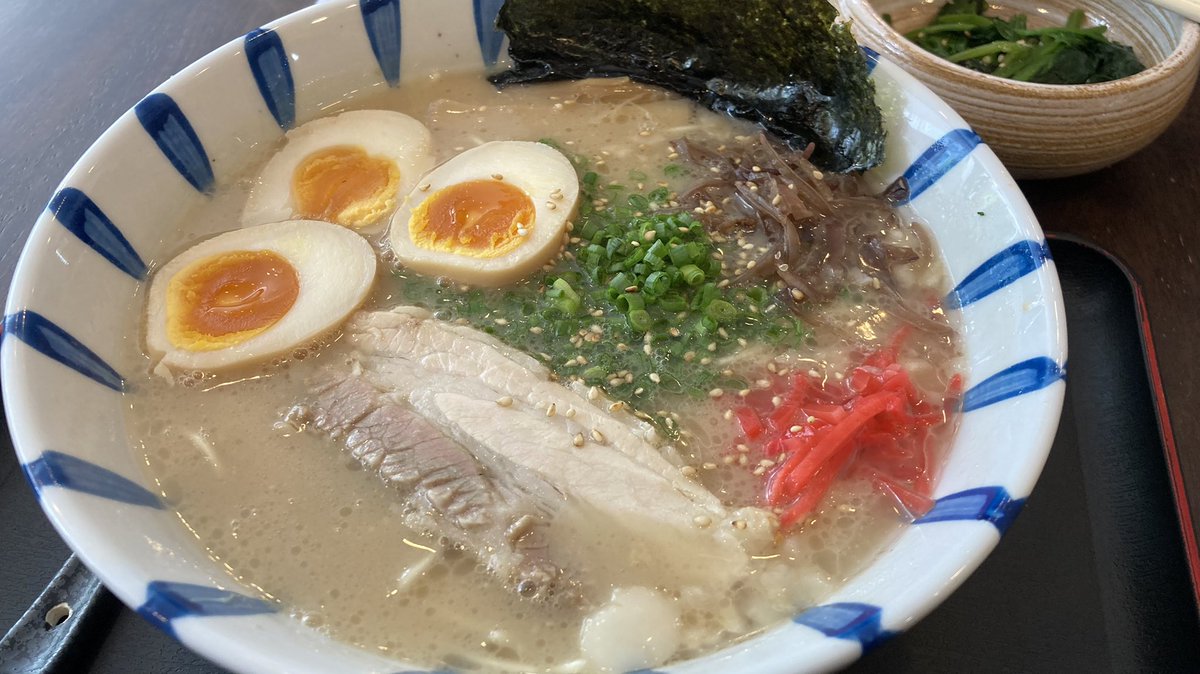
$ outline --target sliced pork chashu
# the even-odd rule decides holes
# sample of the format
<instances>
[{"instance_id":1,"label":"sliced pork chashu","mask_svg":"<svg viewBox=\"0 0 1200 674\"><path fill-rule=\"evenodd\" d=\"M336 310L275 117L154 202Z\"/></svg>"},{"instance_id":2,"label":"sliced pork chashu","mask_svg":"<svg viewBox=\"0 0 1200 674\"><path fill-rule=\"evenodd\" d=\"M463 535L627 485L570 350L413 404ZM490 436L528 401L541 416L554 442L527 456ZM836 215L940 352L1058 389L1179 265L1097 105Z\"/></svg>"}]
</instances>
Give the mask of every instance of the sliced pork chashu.
<instances>
[{"instance_id":1,"label":"sliced pork chashu","mask_svg":"<svg viewBox=\"0 0 1200 674\"><path fill-rule=\"evenodd\" d=\"M354 346L354 355L335 378L348 376L367 383L378 395L411 415L419 416L483 467L480 479L511 485L501 492L518 490L538 506L538 524L556 517L574 525L558 531L573 538L605 532L609 541L619 540L649 567L668 551L710 560L707 573L737 576L748 562L746 539L762 540L772 533L771 517L764 511L750 507L732 511L700 484L684 475L649 424L622 410L614 410L607 399L586 390L575 391L552 380L549 370L532 358L479 331L433 319L427 310L400 306L390 311L360 312L346 325L345 338ZM348 450L355 453L354 433L361 431L361 421L336 426L317 424L324 430L345 436ZM424 475L413 477L414 497L428 501ZM462 545L478 551L495 545L496 535ZM404 446L405 432L377 434ZM318 395L314 408L328 408L328 388ZM424 471L427 464L406 465L406 470ZM377 464L362 461L369 469L378 470ZM490 518L506 522L512 514Z\"/></svg>"},{"instance_id":2,"label":"sliced pork chashu","mask_svg":"<svg viewBox=\"0 0 1200 674\"><path fill-rule=\"evenodd\" d=\"M328 434L366 469L374 472L405 495L404 521L410 528L440 536L476 554L489 570L514 586L524 596L545 598L564 590L567 582L559 568L547 559L546 528L557 499L550 484L491 454L471 453L412 409L392 389L381 389L364 377L359 367L326 370L323 380L313 389L314 399L293 409L289 419Z\"/></svg>"}]
</instances>

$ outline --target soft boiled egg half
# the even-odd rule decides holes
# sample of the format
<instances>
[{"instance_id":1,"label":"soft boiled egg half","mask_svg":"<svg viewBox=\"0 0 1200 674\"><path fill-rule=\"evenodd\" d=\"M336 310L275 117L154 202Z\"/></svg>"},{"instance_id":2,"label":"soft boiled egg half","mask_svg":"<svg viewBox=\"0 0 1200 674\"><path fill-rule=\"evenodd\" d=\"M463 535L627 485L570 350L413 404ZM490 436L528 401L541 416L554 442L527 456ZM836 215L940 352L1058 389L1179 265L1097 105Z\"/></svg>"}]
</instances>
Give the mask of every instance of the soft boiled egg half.
<instances>
[{"instance_id":1,"label":"soft boiled egg half","mask_svg":"<svg viewBox=\"0 0 1200 674\"><path fill-rule=\"evenodd\" d=\"M376 257L370 244L359 235L343 227L323 222L299 220L276 223L232 231L199 243L170 261L156 273L150 285L147 312L147 346L150 353L170 368L214 370L273 357L309 343L336 327L364 301L375 279Z\"/></svg>"},{"instance_id":2,"label":"soft boiled egg half","mask_svg":"<svg viewBox=\"0 0 1200 674\"><path fill-rule=\"evenodd\" d=\"M520 280L549 261L560 249L566 227L575 210L580 190L576 172L568 158L544 143L518 141L496 141L481 145L455 156L426 175L394 215L387 239L399 263L421 274L447 277L463 283L484 286L501 286Z\"/></svg>"},{"instance_id":3,"label":"soft boiled egg half","mask_svg":"<svg viewBox=\"0 0 1200 674\"><path fill-rule=\"evenodd\" d=\"M347 112L309 122L289 132L285 146L269 160L252 186L242 220L246 226L293 219L320 220L356 229L365 229L387 221L402 199L433 164L432 137L427 128L417 120L398 112L377 110Z\"/></svg>"}]
</instances>

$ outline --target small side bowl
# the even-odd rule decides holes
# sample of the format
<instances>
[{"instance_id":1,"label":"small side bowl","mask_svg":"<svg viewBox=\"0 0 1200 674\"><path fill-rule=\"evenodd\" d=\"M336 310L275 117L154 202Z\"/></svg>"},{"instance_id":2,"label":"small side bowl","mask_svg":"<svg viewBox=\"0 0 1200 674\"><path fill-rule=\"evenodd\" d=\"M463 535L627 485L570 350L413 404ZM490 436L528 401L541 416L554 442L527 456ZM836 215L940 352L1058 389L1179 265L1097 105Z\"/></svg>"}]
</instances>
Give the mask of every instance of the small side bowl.
<instances>
[{"instance_id":1,"label":"small side bowl","mask_svg":"<svg viewBox=\"0 0 1200 674\"><path fill-rule=\"evenodd\" d=\"M1071 10L1084 8L1089 24L1107 24L1109 38L1131 46L1148 69L1134 76L1104 83L1077 85L1049 85L1018 82L979 73L926 52L902 34L928 24L943 4L944 0L837 0L843 15L852 20L852 29L859 41L908 71L950 104L987 142L1016 178L1051 178L1077 175L1101 169L1132 155L1156 139L1180 113L1194 88L1200 63L1200 27L1172 13L1144 3L1125 0L1003 0L996 13L1027 13L1034 25L1062 25ZM881 19L884 13L892 16L893 26Z\"/></svg>"}]
</instances>

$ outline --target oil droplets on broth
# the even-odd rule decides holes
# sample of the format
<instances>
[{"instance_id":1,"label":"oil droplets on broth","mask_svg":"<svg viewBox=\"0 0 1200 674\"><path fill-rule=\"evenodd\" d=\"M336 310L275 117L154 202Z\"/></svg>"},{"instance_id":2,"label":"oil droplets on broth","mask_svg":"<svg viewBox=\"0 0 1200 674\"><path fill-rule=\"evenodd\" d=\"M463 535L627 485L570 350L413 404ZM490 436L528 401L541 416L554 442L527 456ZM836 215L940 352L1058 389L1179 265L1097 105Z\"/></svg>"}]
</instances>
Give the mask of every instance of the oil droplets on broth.
<instances>
[{"instance_id":1,"label":"oil droplets on broth","mask_svg":"<svg viewBox=\"0 0 1200 674\"><path fill-rule=\"evenodd\" d=\"M273 359L215 373L215 363L186 359L169 363L182 373L170 380L148 373L129 396L128 431L163 496L208 554L238 580L285 606L301 622L345 642L427 667L447 666L465 671L617 671L702 655L771 626L823 598L868 563L905 524L893 500L881 497L869 474L838 481L802 530L756 550L743 577L731 583L703 552L684 545L672 556L637 541L619 522L573 503L549 521L548 553L582 588L576 601L530 602L498 580L478 557L440 537L406 527L401 496L324 435L298 429L284 419L326 369L356 357L348 338L314 332L303 335L300 347L277 350ZM684 188L687 177L659 177L672 152L669 142L684 136L731 143L755 130L657 90L621 82L553 84L496 91L481 77L470 75L434 78L353 103L351 107L395 110L428 128L427 158L399 168L402 184L390 235L371 225L362 230L371 242L418 270L451 277L442 285L511 283L475 264L507 255L507 248L485 254L448 251L437 261L428 249L409 249L403 240L421 234L422 201L458 184L522 176L521 162L475 175L457 169L440 182L434 179L450 162L418 181L429 167L491 142L553 139L569 155L585 156L601 179L639 184L637 190ZM669 413L673 425L689 430L666 452L728 508L759 503L765 455L742 460L742 430L730 417L737 390L726 395L682 400ZM832 380L846 369L846 336L816 331L804 349L780 353L747 349L745 358L761 358L749 380L784 380L797 371ZM536 209L562 203L561 218L537 219L549 236L536 229L520 234L537 244L528 272L559 251L579 185L562 179L556 167L522 189ZM234 228L251 184L262 190L280 153L256 177L227 189L193 217L201 234ZM379 277L362 308L385 309L409 302L406 276ZM844 324L872 321L875 311L849 296L829 313ZM156 278L131 305L130 317L157 303ZM647 653L627 638L670 624ZM327 161L361 164L384 150L367 148L364 158L337 150ZM556 337L539 331L522 348L536 357ZM949 362L924 376L943 382L954 365ZM150 352L170 353L165 345L150 330ZM303 215L284 203L281 220ZM735 521L696 525L736 530ZM607 661L584 658L599 651L612 653ZM604 436L583 438L585 443L604 444ZM392 184L385 170L379 184ZM566 408L543 413L565 416ZM331 119L353 119L354 111Z\"/></svg>"}]
</instances>

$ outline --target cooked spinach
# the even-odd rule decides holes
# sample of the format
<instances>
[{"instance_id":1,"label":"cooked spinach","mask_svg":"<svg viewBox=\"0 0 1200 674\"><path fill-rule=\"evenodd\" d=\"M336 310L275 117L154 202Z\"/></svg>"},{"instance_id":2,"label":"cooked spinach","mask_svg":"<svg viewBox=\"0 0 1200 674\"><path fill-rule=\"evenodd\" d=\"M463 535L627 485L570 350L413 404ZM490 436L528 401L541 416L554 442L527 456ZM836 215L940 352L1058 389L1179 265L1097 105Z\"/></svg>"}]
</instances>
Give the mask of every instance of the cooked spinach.
<instances>
[{"instance_id":1,"label":"cooked spinach","mask_svg":"<svg viewBox=\"0 0 1200 674\"><path fill-rule=\"evenodd\" d=\"M814 143L812 161L823 169L842 172L864 170L882 162L885 132L864 57L845 24L837 22L836 11L827 0L619 0L581 3L574 0L508 0L500 11L497 25L508 34L513 68L492 77L498 85L548 80L620 75L675 91L714 109L755 121L797 149Z\"/></svg>"},{"instance_id":2,"label":"cooked spinach","mask_svg":"<svg viewBox=\"0 0 1200 674\"><path fill-rule=\"evenodd\" d=\"M983 14L989 8L985 0L954 0L945 4L930 25L907 33L906 37L931 53L974 70L1014 80L1048 84L1077 84L1105 82L1133 75L1145 69L1130 47L1107 40L1105 26L1084 27L1084 14L1082 10L1071 12L1064 26L1035 29L1028 28L1026 15L1018 14L1007 20Z\"/></svg>"}]
</instances>

